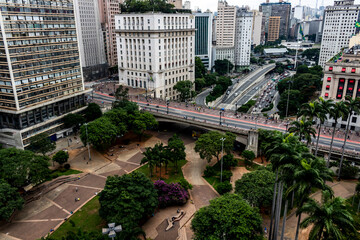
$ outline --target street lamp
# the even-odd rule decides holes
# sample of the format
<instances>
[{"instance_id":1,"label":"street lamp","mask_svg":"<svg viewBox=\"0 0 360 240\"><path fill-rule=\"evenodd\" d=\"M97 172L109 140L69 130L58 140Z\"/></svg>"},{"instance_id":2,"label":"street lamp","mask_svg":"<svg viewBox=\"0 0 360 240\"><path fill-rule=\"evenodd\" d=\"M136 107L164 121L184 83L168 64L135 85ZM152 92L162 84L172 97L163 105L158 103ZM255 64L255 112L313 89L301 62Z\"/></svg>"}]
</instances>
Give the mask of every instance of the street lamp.
<instances>
[{"instance_id":1,"label":"street lamp","mask_svg":"<svg viewBox=\"0 0 360 240\"><path fill-rule=\"evenodd\" d=\"M169 114L169 103L170 101L168 99L166 104L167 106L167 114Z\"/></svg>"},{"instance_id":2,"label":"street lamp","mask_svg":"<svg viewBox=\"0 0 360 240\"><path fill-rule=\"evenodd\" d=\"M88 123L83 124L85 125L86 129L87 143L88 152L89 156L89 162L91 159L90 150L89 146L88 135L88 131L87 127Z\"/></svg>"},{"instance_id":3,"label":"street lamp","mask_svg":"<svg viewBox=\"0 0 360 240\"><path fill-rule=\"evenodd\" d=\"M219 112L220 118L219 125L222 125L221 117L222 111Z\"/></svg>"},{"instance_id":4,"label":"street lamp","mask_svg":"<svg viewBox=\"0 0 360 240\"><path fill-rule=\"evenodd\" d=\"M116 235L117 232L121 232L122 231L122 227L121 225L115 226L115 223L109 223L108 226L110 228L102 228L102 234L106 235L106 234L113 240L115 239Z\"/></svg>"},{"instance_id":5,"label":"street lamp","mask_svg":"<svg viewBox=\"0 0 360 240\"><path fill-rule=\"evenodd\" d=\"M288 110L289 102L290 88L292 81L288 81L289 85L288 94L287 102L286 113L286 119L288 116Z\"/></svg>"},{"instance_id":6,"label":"street lamp","mask_svg":"<svg viewBox=\"0 0 360 240\"><path fill-rule=\"evenodd\" d=\"M237 103L235 103L235 115L237 115Z\"/></svg>"},{"instance_id":7,"label":"street lamp","mask_svg":"<svg viewBox=\"0 0 360 240\"><path fill-rule=\"evenodd\" d=\"M220 139L222 142L222 151L221 166L221 175L220 182L222 182L222 178L223 168L223 155L224 157L223 151L223 147L224 141L227 139L224 137Z\"/></svg>"}]
</instances>

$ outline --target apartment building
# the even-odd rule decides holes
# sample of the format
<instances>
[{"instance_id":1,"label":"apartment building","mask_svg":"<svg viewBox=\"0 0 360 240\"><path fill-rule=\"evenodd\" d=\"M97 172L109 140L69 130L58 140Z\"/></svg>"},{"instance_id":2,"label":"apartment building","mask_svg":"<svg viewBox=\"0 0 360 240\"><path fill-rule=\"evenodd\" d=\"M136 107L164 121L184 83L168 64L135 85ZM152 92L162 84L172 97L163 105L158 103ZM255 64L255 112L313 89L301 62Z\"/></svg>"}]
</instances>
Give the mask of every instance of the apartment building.
<instances>
[{"instance_id":1,"label":"apartment building","mask_svg":"<svg viewBox=\"0 0 360 240\"><path fill-rule=\"evenodd\" d=\"M252 45L251 39L252 35L253 17L253 12L249 12L246 8L237 8L236 18L235 43L234 48L235 46L235 66L240 67L245 66L249 66L250 64L251 45Z\"/></svg>"},{"instance_id":2,"label":"apartment building","mask_svg":"<svg viewBox=\"0 0 360 240\"><path fill-rule=\"evenodd\" d=\"M235 43L235 33L236 11L236 6L230 6L225 0L221 0L219 1L218 2L218 14L216 20L216 45L219 47L233 47Z\"/></svg>"},{"instance_id":3,"label":"apartment building","mask_svg":"<svg viewBox=\"0 0 360 240\"><path fill-rule=\"evenodd\" d=\"M252 35L251 37L252 43L255 47L256 46L261 44L261 34L262 34L261 30L262 26L262 12L260 12L256 10L252 10L253 14L252 29Z\"/></svg>"},{"instance_id":4,"label":"apartment building","mask_svg":"<svg viewBox=\"0 0 360 240\"><path fill-rule=\"evenodd\" d=\"M360 5L354 5L354 0L344 0L340 1L335 1L334 6L330 6L326 7L324 15L322 34L321 46L319 60L319 65L324 67L326 62L335 55L343 48L348 46L350 38L355 34L359 32L359 28L355 28L355 23L360 20L359 11Z\"/></svg>"},{"instance_id":5,"label":"apartment building","mask_svg":"<svg viewBox=\"0 0 360 240\"><path fill-rule=\"evenodd\" d=\"M268 34L267 40L268 42L277 41L275 40L279 39L280 29L280 25L281 17L277 16L271 16L270 18L269 16Z\"/></svg>"},{"instance_id":6,"label":"apartment building","mask_svg":"<svg viewBox=\"0 0 360 240\"><path fill-rule=\"evenodd\" d=\"M74 6L72 2L67 0L51 1L5 0L0 2L1 10L0 27L1 25L0 49L0 143L7 147L25 148L29 143L31 137L37 134L45 132L54 140L64 135L62 118L65 114L80 112L85 108L85 94L79 52L75 21Z\"/></svg>"},{"instance_id":7,"label":"apartment building","mask_svg":"<svg viewBox=\"0 0 360 240\"><path fill-rule=\"evenodd\" d=\"M167 14L163 13L132 13L130 14L121 14L116 16L116 27L119 64L119 80L120 84L128 86L148 89L153 92L153 97L164 99L178 99L179 93L173 89L174 85L179 81L188 80L194 82L195 36L195 15L184 13Z\"/></svg>"}]
</instances>

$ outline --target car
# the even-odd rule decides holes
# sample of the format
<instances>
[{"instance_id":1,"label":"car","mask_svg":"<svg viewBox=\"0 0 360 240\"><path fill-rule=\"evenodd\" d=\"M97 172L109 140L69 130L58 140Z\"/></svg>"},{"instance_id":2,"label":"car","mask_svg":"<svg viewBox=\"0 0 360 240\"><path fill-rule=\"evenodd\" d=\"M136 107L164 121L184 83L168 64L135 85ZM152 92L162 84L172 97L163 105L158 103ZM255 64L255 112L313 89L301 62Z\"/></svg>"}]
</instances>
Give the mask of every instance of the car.
<instances>
[{"instance_id":1,"label":"car","mask_svg":"<svg viewBox=\"0 0 360 240\"><path fill-rule=\"evenodd\" d=\"M238 96L238 93L236 91L235 96Z\"/></svg>"}]
</instances>

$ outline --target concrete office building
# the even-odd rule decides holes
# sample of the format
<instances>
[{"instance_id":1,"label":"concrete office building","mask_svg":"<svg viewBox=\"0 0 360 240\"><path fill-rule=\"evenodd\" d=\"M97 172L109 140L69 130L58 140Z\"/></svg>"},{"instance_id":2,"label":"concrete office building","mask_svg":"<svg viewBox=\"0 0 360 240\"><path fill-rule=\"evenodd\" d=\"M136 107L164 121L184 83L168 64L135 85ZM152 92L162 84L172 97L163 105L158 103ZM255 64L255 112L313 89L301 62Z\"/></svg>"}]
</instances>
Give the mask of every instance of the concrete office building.
<instances>
[{"instance_id":1,"label":"concrete office building","mask_svg":"<svg viewBox=\"0 0 360 240\"><path fill-rule=\"evenodd\" d=\"M195 26L196 30L195 37L195 56L199 57L202 61L205 67L210 71L212 66L212 22L213 16L211 12L207 12L203 13L195 13Z\"/></svg>"},{"instance_id":2,"label":"concrete office building","mask_svg":"<svg viewBox=\"0 0 360 240\"><path fill-rule=\"evenodd\" d=\"M262 3L259 8L259 11L263 13L262 36L266 37L268 34L268 30L270 19L270 17L280 17L279 36L283 36L286 38L288 37L290 24L291 4L287 2L282 2L281 0L277 3L273 3L265 2L267 3ZM272 18L273 20L274 22L274 18ZM267 39L262 39L265 40Z\"/></svg>"},{"instance_id":3,"label":"concrete office building","mask_svg":"<svg viewBox=\"0 0 360 240\"><path fill-rule=\"evenodd\" d=\"M244 66L250 66L251 42L252 31L253 19L253 13L246 10L248 9L244 8L240 8L237 10L236 17L235 42L234 49L235 47L235 66L239 67Z\"/></svg>"},{"instance_id":4,"label":"concrete office building","mask_svg":"<svg viewBox=\"0 0 360 240\"><path fill-rule=\"evenodd\" d=\"M269 16L268 34L268 36L267 41L270 42L277 41L275 40L279 39L280 27L281 17L277 16L271 16L270 18Z\"/></svg>"},{"instance_id":5,"label":"concrete office building","mask_svg":"<svg viewBox=\"0 0 360 240\"><path fill-rule=\"evenodd\" d=\"M256 10L252 10L253 14L252 29L252 38L251 36L252 43L255 47L256 46L261 44L261 40L262 16L262 12L260 12Z\"/></svg>"},{"instance_id":6,"label":"concrete office building","mask_svg":"<svg viewBox=\"0 0 360 240\"><path fill-rule=\"evenodd\" d=\"M44 132L49 134L53 141L67 133L63 128L63 116L68 113L76 113L85 109L85 94L78 45L73 2L65 0L51 1L22 1L15 3L9 0L1 2L1 12L0 63L1 67L0 76L0 142L6 147L25 148L29 143L31 137Z\"/></svg>"},{"instance_id":7,"label":"concrete office building","mask_svg":"<svg viewBox=\"0 0 360 240\"><path fill-rule=\"evenodd\" d=\"M98 0L99 2L98 6L99 6L100 17L101 27L103 32L103 36L105 47L105 53L108 65L111 67L118 65L117 48L116 42L115 23L115 15L120 14L120 3L122 3L122 0Z\"/></svg>"},{"instance_id":8,"label":"concrete office building","mask_svg":"<svg viewBox=\"0 0 360 240\"><path fill-rule=\"evenodd\" d=\"M233 47L235 42L235 33L236 11L236 6L230 6L225 0L221 0L219 1L218 2L218 8L216 22L216 45L219 47Z\"/></svg>"},{"instance_id":9,"label":"concrete office building","mask_svg":"<svg viewBox=\"0 0 360 240\"><path fill-rule=\"evenodd\" d=\"M355 98L360 97L360 81L359 77L360 73L360 45L354 45L353 47L344 51L343 50L342 59L338 61L329 61L325 63L323 84L322 88L321 95L324 99L331 99L335 101L339 101L344 100L346 96L350 96L354 99ZM360 119L359 115L351 115L350 129L358 131L360 130ZM339 121L337 128L345 128L347 123L347 119L343 119L343 121ZM334 120L332 118L327 125L330 126L334 124Z\"/></svg>"},{"instance_id":10,"label":"concrete office building","mask_svg":"<svg viewBox=\"0 0 360 240\"><path fill-rule=\"evenodd\" d=\"M330 6L326 7L324 15L324 19L321 46L320 54L319 59L319 65L324 67L326 62L335 55L343 48L348 46L350 38L360 30L355 27L355 22L360 21L359 17L359 11L360 5L354 5L354 0L343 0L341 1L335 1L334 6Z\"/></svg>"},{"instance_id":11,"label":"concrete office building","mask_svg":"<svg viewBox=\"0 0 360 240\"><path fill-rule=\"evenodd\" d=\"M186 13L164 14L166 13L131 13L129 14L121 14L116 16L116 27L119 62L119 80L120 84L133 87L146 88L153 92L153 97L164 99L179 99L179 93L172 88L178 81L189 80L194 82L195 36L195 19L194 15Z\"/></svg>"},{"instance_id":12,"label":"concrete office building","mask_svg":"<svg viewBox=\"0 0 360 240\"><path fill-rule=\"evenodd\" d=\"M78 36L80 55L81 63L83 71L84 81L90 81L106 77L107 76L108 68L106 61L103 35L101 27L98 4L98 0L74 0L74 6L76 17L76 25L78 32Z\"/></svg>"}]
</instances>

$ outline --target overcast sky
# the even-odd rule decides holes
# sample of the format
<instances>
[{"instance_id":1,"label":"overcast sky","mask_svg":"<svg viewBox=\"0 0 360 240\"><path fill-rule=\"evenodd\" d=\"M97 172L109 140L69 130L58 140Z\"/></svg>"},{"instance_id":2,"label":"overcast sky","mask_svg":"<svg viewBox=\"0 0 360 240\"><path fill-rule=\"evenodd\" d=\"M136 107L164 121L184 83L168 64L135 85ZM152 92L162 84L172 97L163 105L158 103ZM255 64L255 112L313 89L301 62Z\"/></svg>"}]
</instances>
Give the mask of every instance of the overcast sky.
<instances>
[{"instance_id":1,"label":"overcast sky","mask_svg":"<svg viewBox=\"0 0 360 240\"><path fill-rule=\"evenodd\" d=\"M198 6L203 12L209 9L213 12L217 11L217 6L218 0L190 0L191 4L191 8L194 9ZM251 8L249 9L254 9L258 10L260 4L266 1L264 0L228 0L227 2L231 5L239 5L237 6L247 5ZM301 5L309 6L314 8L316 4L316 0L301 0ZM318 0L318 6L322 6L321 5L323 1L324 6L333 5L334 0ZM295 6L299 4L299 0L292 0L288 1L291 2L292 6ZM355 4L360 4L360 0L355 0ZM270 0L270 2L279 2L276 0ZM183 0L183 4L185 1L187 0Z\"/></svg>"}]
</instances>

